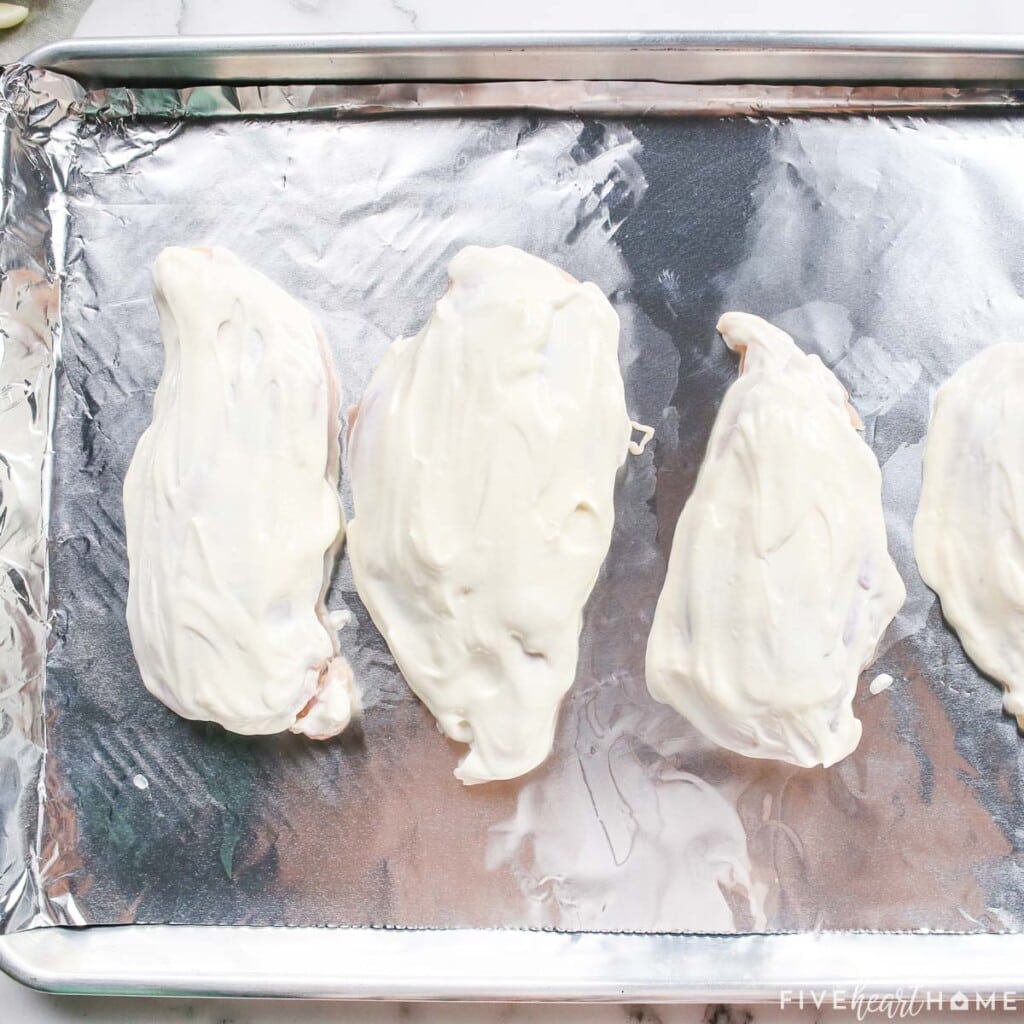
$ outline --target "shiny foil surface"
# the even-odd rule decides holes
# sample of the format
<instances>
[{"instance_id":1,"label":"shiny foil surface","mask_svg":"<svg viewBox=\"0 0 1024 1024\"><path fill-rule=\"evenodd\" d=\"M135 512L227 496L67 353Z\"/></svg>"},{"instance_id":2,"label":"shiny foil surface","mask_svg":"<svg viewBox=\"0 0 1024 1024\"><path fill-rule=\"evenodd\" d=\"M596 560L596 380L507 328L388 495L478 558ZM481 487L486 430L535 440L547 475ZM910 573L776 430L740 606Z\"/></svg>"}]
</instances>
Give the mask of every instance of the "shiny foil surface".
<instances>
[{"instance_id":1,"label":"shiny foil surface","mask_svg":"<svg viewBox=\"0 0 1024 1024\"><path fill-rule=\"evenodd\" d=\"M0 562L0 923L7 932L49 924L172 923L677 932L853 930L1009 931L1021 928L1024 740L1000 709L1000 689L974 671L917 572L910 543L930 397L951 371L989 342L1024 339L1024 132L1013 96L979 91L513 83L495 86L314 86L87 91L61 76L15 67L3 78L3 231L0 237ZM365 694L362 721L326 744L291 735L250 739L175 717L142 688L124 622L127 575L121 490L125 470L149 415L163 360L149 270L164 245L223 244L285 288L315 314L329 340L347 406L355 403L390 340L417 331L444 289L447 260L465 244L515 244L599 284L622 318L620 354L631 417L656 428L655 440L621 472L613 546L586 611L577 681L565 702L552 758L524 780L465 789L451 774L462 749L444 738L405 684L356 594L343 556L327 604L353 614L339 636ZM718 405L738 366L713 329L729 308L767 316L826 362L849 390L882 467L889 542L909 594L855 700L865 733L858 752L828 771L749 760L708 745L681 717L649 698L642 675L645 644L677 516L693 484ZM874 696L867 684L884 670L896 683Z\"/></svg>"}]
</instances>

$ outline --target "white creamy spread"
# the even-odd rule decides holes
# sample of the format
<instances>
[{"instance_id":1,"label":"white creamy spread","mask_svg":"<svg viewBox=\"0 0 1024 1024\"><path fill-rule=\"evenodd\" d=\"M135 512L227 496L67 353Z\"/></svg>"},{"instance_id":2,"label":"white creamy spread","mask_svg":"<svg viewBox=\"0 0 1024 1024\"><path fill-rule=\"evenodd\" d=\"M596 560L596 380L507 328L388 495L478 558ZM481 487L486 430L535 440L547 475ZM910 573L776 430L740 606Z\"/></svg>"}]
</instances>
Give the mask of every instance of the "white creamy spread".
<instances>
[{"instance_id":1,"label":"white creamy spread","mask_svg":"<svg viewBox=\"0 0 1024 1024\"><path fill-rule=\"evenodd\" d=\"M676 526L665 584L658 602L647 651L647 681L652 696L678 710L715 743L748 756L779 759L801 766L830 765L853 752L862 729L851 708L859 673L872 662L882 634L905 600L905 587L887 551L878 463L856 429L859 423L842 386L816 356L804 354L787 334L754 315L727 313L717 325L728 346L741 354L741 375L724 396L697 481Z\"/></svg>"},{"instance_id":2,"label":"white creamy spread","mask_svg":"<svg viewBox=\"0 0 1024 1024\"><path fill-rule=\"evenodd\" d=\"M894 681L893 676L887 673L880 673L872 679L869 685L869 693L872 695L877 695L887 690L893 685Z\"/></svg>"},{"instance_id":3,"label":"white creamy spread","mask_svg":"<svg viewBox=\"0 0 1024 1024\"><path fill-rule=\"evenodd\" d=\"M190 719L214 721L239 734L266 734L288 729L322 739L344 730L359 703L350 668L338 654L334 633L327 627L323 598L345 524L336 490L338 467L338 393L326 349L311 316L281 289L223 249L168 248L154 265L155 294L165 351L164 370L154 398L152 423L140 438L125 480L124 499L129 568L127 619L136 659L146 688L178 714Z\"/></svg>"},{"instance_id":4,"label":"white creamy spread","mask_svg":"<svg viewBox=\"0 0 1024 1024\"><path fill-rule=\"evenodd\" d=\"M923 580L940 596L943 615L956 632L974 664L1005 687L1003 707L1024 729L1024 344L1004 343L990 346L958 369L936 394L925 450L922 494L914 526L914 551Z\"/></svg>"},{"instance_id":5,"label":"white creamy spread","mask_svg":"<svg viewBox=\"0 0 1024 1024\"><path fill-rule=\"evenodd\" d=\"M376 371L352 420L349 455L355 514L348 531L348 549L358 590L408 682L448 736L471 747L454 774L467 784L513 778L538 766L551 750L559 704L575 677L583 610L608 549L614 520L613 493L617 471L625 460L632 433L618 361L618 317L596 285L578 283L556 267L516 249L468 247L455 256L449 268L450 286L419 335L394 342Z\"/></svg>"}]
</instances>

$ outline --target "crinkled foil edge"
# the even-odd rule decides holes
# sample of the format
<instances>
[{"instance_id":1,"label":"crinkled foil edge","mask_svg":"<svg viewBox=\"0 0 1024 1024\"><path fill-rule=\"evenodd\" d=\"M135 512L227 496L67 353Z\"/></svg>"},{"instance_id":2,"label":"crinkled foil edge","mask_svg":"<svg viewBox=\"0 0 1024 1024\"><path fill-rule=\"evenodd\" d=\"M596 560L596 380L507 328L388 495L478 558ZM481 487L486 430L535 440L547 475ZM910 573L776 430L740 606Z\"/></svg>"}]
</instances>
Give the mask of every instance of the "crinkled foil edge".
<instances>
[{"instance_id":1,"label":"crinkled foil edge","mask_svg":"<svg viewBox=\"0 0 1024 1024\"><path fill-rule=\"evenodd\" d=\"M1000 109L1020 105L1021 95L1006 89L904 86L704 85L633 81L513 81L507 82L266 85L206 85L175 89L113 87L88 93L76 107L79 114L100 119L151 118L161 119L282 116L364 116L510 110L586 115L673 116L778 116L788 114L876 114Z\"/></svg>"},{"instance_id":2,"label":"crinkled foil edge","mask_svg":"<svg viewBox=\"0 0 1024 1024\"><path fill-rule=\"evenodd\" d=\"M69 113L83 91L69 79L15 65L0 78L0 348L0 620L4 625L0 637L0 932L13 932L41 925L75 923L77 914L64 898L47 896L40 838L46 791L46 725L43 698L47 634L47 586L46 553L54 379L60 347L60 301L65 225L62 171L76 129Z\"/></svg>"}]
</instances>

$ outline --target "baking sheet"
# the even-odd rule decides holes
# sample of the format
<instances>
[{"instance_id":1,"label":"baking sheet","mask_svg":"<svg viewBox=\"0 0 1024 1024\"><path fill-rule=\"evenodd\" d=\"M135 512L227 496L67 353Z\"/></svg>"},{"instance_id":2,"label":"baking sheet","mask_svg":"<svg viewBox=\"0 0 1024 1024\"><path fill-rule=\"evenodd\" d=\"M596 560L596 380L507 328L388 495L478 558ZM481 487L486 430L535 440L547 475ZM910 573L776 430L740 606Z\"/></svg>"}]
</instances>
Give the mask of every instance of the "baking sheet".
<instances>
[{"instance_id":1,"label":"baking sheet","mask_svg":"<svg viewBox=\"0 0 1024 1024\"><path fill-rule=\"evenodd\" d=\"M1019 241L1024 187L1013 167L1024 145L1012 97L986 94L985 113L850 117L849 89L831 97L844 117L753 118L747 91L663 87L613 115L615 89L580 115L549 112L593 96L593 85L553 85L525 111L493 113L493 95L469 104L462 86L428 104L442 87L352 92L352 87L111 91L89 96L60 76L20 69L7 74L2 263L4 515L0 535L10 632L3 655L0 880L4 926L133 922L730 932L835 929L1019 930L1020 741L994 686L973 672L915 571L909 542L930 393L955 366L987 343L1021 336ZM517 243L602 286L623 318L622 359L631 415L656 427L657 441L622 474L613 548L587 611L577 683L566 703L552 760L524 781L465 790L450 774L458 753L406 689L341 565L328 605L355 613L341 637L367 695L362 724L331 744L286 737L247 739L175 718L141 688L123 621L126 577L120 485L135 442L145 425L162 359L148 269L165 244L224 243L290 290L316 314L330 340L347 401L354 402L390 338L416 330L443 289L446 260L469 243ZM849 388L883 468L890 542L910 595L875 668L898 679L883 695L857 697L866 736L855 756L827 771L749 761L710 747L680 718L645 695L642 653L677 514L691 486L719 399L737 369L712 327L726 307L768 315L825 359ZM829 109L829 89L779 93L771 109ZM52 496L43 467L52 397ZM42 619L50 628L43 696ZM40 573L43 550L49 555L49 595ZM894 105L876 90L872 110ZM51 392L52 352L62 361Z\"/></svg>"}]
</instances>

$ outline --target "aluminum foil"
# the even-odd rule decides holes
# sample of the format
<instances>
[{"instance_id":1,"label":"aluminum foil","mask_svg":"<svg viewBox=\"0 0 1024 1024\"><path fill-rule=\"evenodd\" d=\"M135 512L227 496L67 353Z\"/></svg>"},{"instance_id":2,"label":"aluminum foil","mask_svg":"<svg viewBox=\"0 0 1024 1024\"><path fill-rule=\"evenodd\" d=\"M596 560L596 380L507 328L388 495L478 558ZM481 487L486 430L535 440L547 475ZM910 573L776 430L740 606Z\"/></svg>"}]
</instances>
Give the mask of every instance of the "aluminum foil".
<instances>
[{"instance_id":1,"label":"aluminum foil","mask_svg":"<svg viewBox=\"0 0 1024 1024\"><path fill-rule=\"evenodd\" d=\"M0 240L0 556L4 630L0 650L0 922L8 932L48 924L150 923L540 928L607 931L1018 930L1024 917L1022 776L1024 743L1000 709L1000 691L970 666L917 573L909 544L930 395L953 369L987 343L1024 335L1022 242L1024 134L1012 95L933 89L779 89L576 83L85 90L58 75L16 68L3 79L3 230ZM123 619L127 576L120 488L163 364L148 268L166 244L226 244L305 303L327 332L347 402L354 403L391 338L417 330L444 289L446 261L467 243L520 245L600 285L622 317L621 358L631 416L656 427L656 441L621 474L612 549L586 613L578 678L566 702L551 760L522 781L465 789L450 774L459 753L405 686L341 563L327 604L354 613L340 640L366 693L363 720L336 741L318 744L296 736L246 738L175 717L141 687ZM713 328L727 307L764 314L822 356L849 388L883 469L890 544L910 594L856 700L865 736L856 754L827 771L751 761L714 748L645 692L643 652L676 518L691 487L718 404L737 367ZM868 677L886 670L897 682L872 697Z\"/></svg>"}]
</instances>

